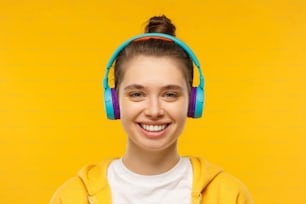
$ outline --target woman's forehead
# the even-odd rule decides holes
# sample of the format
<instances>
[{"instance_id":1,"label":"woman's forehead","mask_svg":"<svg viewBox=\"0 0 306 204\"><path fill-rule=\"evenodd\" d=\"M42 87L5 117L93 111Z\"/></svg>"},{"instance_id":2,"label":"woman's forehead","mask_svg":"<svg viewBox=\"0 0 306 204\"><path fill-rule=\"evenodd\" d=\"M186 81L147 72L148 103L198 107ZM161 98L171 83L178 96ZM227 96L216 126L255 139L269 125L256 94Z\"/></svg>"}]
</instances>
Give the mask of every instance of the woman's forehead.
<instances>
[{"instance_id":1,"label":"woman's forehead","mask_svg":"<svg viewBox=\"0 0 306 204\"><path fill-rule=\"evenodd\" d=\"M161 57L143 56L139 56L132 59L124 66L125 72L123 79L123 81L129 81L129 83L132 81L146 82L150 82L154 81L161 82L166 81L171 82L175 84L180 83L185 79L184 75L180 66L183 66L177 61L169 57Z\"/></svg>"}]
</instances>

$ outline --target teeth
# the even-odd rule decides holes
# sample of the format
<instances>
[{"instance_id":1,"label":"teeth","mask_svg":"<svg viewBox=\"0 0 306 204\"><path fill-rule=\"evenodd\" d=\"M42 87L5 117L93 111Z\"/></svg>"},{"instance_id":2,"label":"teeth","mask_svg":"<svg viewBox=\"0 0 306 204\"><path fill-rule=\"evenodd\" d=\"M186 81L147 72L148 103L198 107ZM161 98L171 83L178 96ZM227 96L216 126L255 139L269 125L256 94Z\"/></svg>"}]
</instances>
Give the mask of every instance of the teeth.
<instances>
[{"instance_id":1,"label":"teeth","mask_svg":"<svg viewBox=\"0 0 306 204\"><path fill-rule=\"evenodd\" d=\"M166 128L166 125L147 125L141 124L141 127L146 130L152 132L156 132L161 131Z\"/></svg>"}]
</instances>

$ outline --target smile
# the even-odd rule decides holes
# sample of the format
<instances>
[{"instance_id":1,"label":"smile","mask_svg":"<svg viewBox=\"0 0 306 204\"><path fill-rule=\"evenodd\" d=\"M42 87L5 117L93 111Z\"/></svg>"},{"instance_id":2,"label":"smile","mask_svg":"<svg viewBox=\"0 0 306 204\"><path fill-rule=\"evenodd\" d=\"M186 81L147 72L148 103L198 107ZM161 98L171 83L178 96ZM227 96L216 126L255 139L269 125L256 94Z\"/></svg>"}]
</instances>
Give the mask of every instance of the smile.
<instances>
[{"instance_id":1,"label":"smile","mask_svg":"<svg viewBox=\"0 0 306 204\"><path fill-rule=\"evenodd\" d=\"M140 124L141 128L142 128L147 131L152 132L158 132L163 130L168 126L167 124L161 125L150 125Z\"/></svg>"}]
</instances>

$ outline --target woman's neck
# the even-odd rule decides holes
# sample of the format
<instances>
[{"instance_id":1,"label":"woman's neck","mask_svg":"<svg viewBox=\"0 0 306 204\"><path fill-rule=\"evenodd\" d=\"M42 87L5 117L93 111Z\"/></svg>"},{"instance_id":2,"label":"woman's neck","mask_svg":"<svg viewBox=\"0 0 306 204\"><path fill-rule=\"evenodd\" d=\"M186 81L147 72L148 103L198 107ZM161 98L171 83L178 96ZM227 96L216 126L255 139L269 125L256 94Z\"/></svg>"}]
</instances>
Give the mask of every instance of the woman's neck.
<instances>
[{"instance_id":1,"label":"woman's neck","mask_svg":"<svg viewBox=\"0 0 306 204\"><path fill-rule=\"evenodd\" d=\"M128 169L135 173L145 175L154 175L163 173L167 171L176 165L180 157L177 151L177 145L175 144L168 148L164 150L160 151L149 151L136 147L132 144L128 144L126 152L122 159L123 159L123 162Z\"/></svg>"}]
</instances>

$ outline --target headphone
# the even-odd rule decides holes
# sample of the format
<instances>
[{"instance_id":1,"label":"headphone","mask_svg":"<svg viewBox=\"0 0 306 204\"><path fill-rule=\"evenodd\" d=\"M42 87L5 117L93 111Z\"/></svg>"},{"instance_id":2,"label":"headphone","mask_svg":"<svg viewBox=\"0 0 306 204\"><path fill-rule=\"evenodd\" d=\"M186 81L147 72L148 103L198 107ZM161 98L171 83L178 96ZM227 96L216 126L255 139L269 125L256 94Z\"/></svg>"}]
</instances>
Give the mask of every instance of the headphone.
<instances>
[{"instance_id":1,"label":"headphone","mask_svg":"<svg viewBox=\"0 0 306 204\"><path fill-rule=\"evenodd\" d=\"M193 62L196 66L200 77L199 84L197 87L193 87L191 88L189 105L188 110L188 117L195 118L200 118L202 115L204 107L204 78L201 70L199 61L191 49L183 42L177 38L173 36L167 34L159 33L146 33L144 34L138 35L129 39L121 44L115 51L107 63L105 75L103 80L104 94L104 100L107 117L109 119L115 120L116 119L120 119L120 113L119 104L115 88L110 88L108 84L108 77L110 69L117 57L124 48L130 43L134 41L139 41L143 39L147 39L151 38L160 39L173 42L178 45L189 55Z\"/></svg>"}]
</instances>

